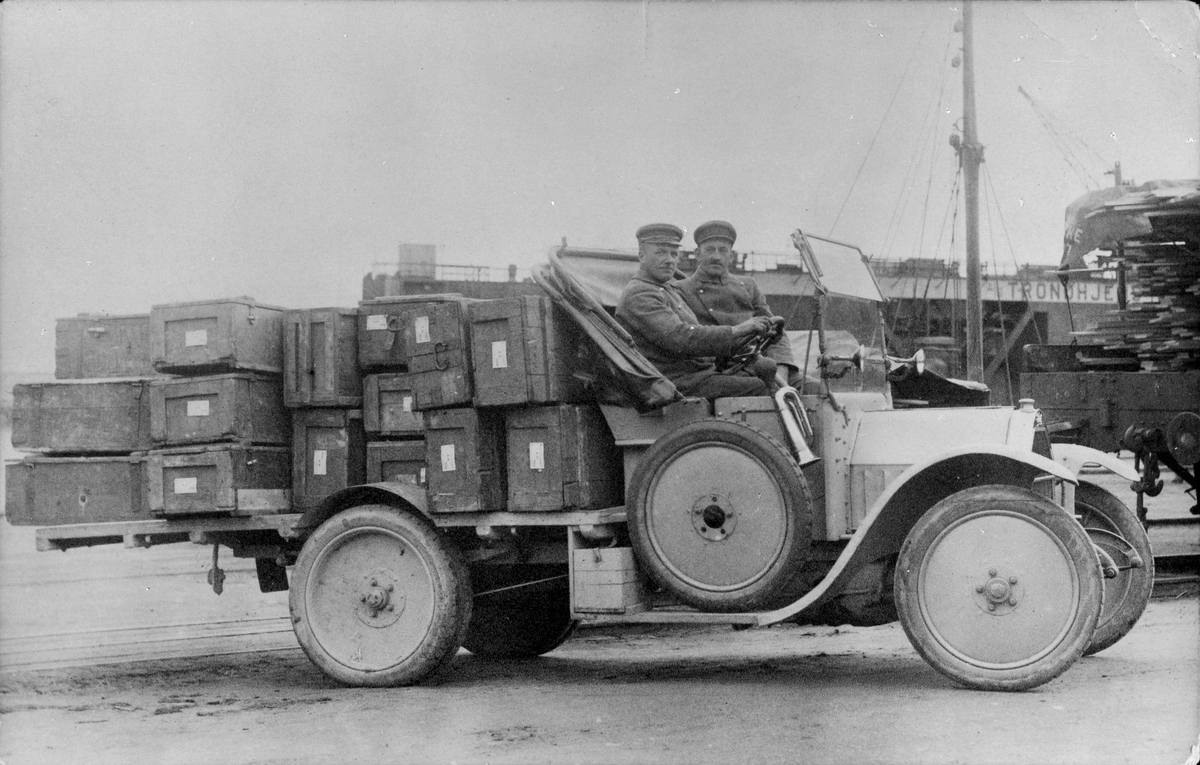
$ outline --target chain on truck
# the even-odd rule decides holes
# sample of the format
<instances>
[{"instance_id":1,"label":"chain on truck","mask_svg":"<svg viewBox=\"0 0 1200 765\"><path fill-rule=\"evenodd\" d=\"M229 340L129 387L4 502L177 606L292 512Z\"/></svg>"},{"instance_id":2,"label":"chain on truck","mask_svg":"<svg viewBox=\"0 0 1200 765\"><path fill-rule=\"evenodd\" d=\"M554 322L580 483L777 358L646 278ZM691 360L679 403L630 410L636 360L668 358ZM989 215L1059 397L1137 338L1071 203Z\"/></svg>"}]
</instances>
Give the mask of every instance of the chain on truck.
<instances>
[{"instance_id":1,"label":"chain on truck","mask_svg":"<svg viewBox=\"0 0 1200 765\"><path fill-rule=\"evenodd\" d=\"M1129 508L1078 473L1089 462L1134 480L1124 463L1081 445L1051 444L1032 400L1015 407L894 408L890 381L930 375L920 354L906 360L887 355L878 286L857 247L795 231L795 254L777 267L792 274L796 304L787 330L805 382L765 398L686 399L642 357L611 313L618 294L638 266L635 254L561 246L535 277L544 294L471 301L455 294L368 299L355 309L285 310L243 299L154 306L147 317L82 317L58 322L58 377L58 382L16 388L13 445L36 453L7 468L9 523L35 526L40 550L122 542L132 547L183 541L213 546L212 587L220 593L219 547L255 560L262 591L287 591L297 641L314 664L335 681L358 686L407 685L447 669L461 646L482 658L538 656L562 644L579 624L671 623L763 627L787 621L872 625L899 620L915 649L939 672L970 688L1016 690L1047 683L1082 656L1110 647L1134 627L1150 596L1154 564L1146 534Z\"/></svg>"}]
</instances>

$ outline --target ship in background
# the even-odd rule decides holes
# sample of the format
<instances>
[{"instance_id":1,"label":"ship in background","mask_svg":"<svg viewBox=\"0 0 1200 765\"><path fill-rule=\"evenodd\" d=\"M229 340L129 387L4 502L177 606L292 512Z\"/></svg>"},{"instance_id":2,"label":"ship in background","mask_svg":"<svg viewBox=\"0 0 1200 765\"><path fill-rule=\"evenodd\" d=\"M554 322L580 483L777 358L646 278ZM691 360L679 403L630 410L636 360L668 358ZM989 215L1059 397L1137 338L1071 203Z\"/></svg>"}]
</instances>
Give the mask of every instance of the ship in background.
<instances>
[{"instance_id":1,"label":"ship in background","mask_svg":"<svg viewBox=\"0 0 1200 765\"><path fill-rule=\"evenodd\" d=\"M1021 372L1027 371L1024 345L1063 344L1071 342L1073 329L1100 321L1118 306L1118 284L1112 273L1077 274L1065 285L1048 266L1027 265L1009 272L985 273L981 281L984 333L984 383L991 389L991 404L1016 404ZM966 281L959 263L930 259L913 258L904 260L871 259L870 265L888 302L885 313L892 355L908 357L918 348L924 348L932 370L948 378L965 377ZM401 244L396 262L375 264L363 280L363 300L398 295L457 293L470 298L495 299L542 292L526 272L515 267L438 264L438 246L426 244ZM807 329L796 314L793 284L800 267L795 253L767 253L738 251L733 271L754 277L775 313L791 319L788 330ZM681 251L680 269L688 274L695 268L694 251Z\"/></svg>"}]
</instances>

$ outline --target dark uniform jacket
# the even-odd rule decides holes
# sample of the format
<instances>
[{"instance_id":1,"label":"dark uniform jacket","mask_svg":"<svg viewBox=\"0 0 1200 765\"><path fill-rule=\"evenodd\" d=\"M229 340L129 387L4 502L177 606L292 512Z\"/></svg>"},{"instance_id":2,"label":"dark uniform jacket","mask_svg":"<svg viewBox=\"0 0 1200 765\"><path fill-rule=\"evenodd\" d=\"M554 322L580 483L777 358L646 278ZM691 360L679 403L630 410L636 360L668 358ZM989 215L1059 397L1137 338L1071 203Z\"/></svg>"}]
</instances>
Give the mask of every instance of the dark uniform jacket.
<instances>
[{"instance_id":1,"label":"dark uniform jacket","mask_svg":"<svg viewBox=\"0 0 1200 765\"><path fill-rule=\"evenodd\" d=\"M629 282L622 295L616 311L616 318L631 334L639 351L684 393L707 378L716 374L715 357L731 355L732 326L703 326L681 296L674 283L660 284L638 275Z\"/></svg>"},{"instance_id":2,"label":"dark uniform jacket","mask_svg":"<svg viewBox=\"0 0 1200 765\"><path fill-rule=\"evenodd\" d=\"M726 275L715 279L697 271L687 278L674 283L684 299L702 325L733 326L755 316L774 317L762 292L753 279L747 276ZM764 351L764 355L779 363L796 366L788 338L785 334Z\"/></svg>"}]
</instances>

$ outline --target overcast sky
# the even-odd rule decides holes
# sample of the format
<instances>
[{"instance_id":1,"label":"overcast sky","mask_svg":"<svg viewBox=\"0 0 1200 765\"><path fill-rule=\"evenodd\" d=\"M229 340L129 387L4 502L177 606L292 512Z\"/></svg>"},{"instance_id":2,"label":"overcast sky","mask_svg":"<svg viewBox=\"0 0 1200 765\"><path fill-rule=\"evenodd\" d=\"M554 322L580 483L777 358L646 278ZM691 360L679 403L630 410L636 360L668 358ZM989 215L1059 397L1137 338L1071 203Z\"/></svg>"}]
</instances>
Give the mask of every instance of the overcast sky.
<instances>
[{"instance_id":1,"label":"overcast sky","mask_svg":"<svg viewBox=\"0 0 1200 765\"><path fill-rule=\"evenodd\" d=\"M246 295L283 307L354 306L372 262L394 260L398 242L437 244L442 263L532 267L564 236L573 244L630 248L638 225L662 219L690 229L712 217L734 222L741 250L786 251L795 227L854 242L875 257L963 258L960 232L951 251L946 220L957 165L948 139L962 112L957 3L553 2L20 2L0 4L0 372L53 371L54 318L82 312L141 313L158 303ZM1113 180L1103 174L1117 160L1135 181L1200 177L1200 30L1194 5L1180 2L979 2L974 5L979 139L985 146L984 264L1058 263L1064 208L1074 197Z\"/></svg>"}]
</instances>

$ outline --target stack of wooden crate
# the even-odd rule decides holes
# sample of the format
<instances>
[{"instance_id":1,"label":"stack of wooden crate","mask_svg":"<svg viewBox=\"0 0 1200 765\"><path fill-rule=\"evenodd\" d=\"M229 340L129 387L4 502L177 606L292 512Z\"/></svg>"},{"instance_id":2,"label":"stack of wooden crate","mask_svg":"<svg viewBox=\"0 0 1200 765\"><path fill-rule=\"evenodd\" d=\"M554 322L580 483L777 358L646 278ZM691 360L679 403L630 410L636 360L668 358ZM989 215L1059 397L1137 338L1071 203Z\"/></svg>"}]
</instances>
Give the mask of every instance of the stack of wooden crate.
<instances>
[{"instance_id":1,"label":"stack of wooden crate","mask_svg":"<svg viewBox=\"0 0 1200 765\"><path fill-rule=\"evenodd\" d=\"M461 362L462 342L456 343L453 354L441 336L449 333L446 324L447 310L461 310L462 297L456 294L434 294L430 295L387 297L362 301L358 308L358 361L363 374L363 424L369 439L366 450L366 473L368 482L406 482L427 487L425 427L424 418L417 405L417 384L421 385L423 404L436 394L436 401L462 401L469 378ZM445 365L445 370L426 370L427 364L409 364L408 345L434 348L433 336L438 336L437 347L439 358L434 363ZM418 315L422 318L419 338L413 322ZM440 372L445 372L445 390L441 385ZM432 386L438 376L436 391Z\"/></svg>"},{"instance_id":2,"label":"stack of wooden crate","mask_svg":"<svg viewBox=\"0 0 1200 765\"><path fill-rule=\"evenodd\" d=\"M597 509L621 503L623 469L610 431L579 376L582 339L571 321L543 295L479 301L447 294L381 298L350 308L282 309L244 298L153 306L150 315L59 320L56 383L16 386L13 444L34 454L9 470L9 522L48 525L210 515L250 515L308 510L336 491L355 484L402 481L426 487L429 512L536 512Z\"/></svg>"},{"instance_id":3,"label":"stack of wooden crate","mask_svg":"<svg viewBox=\"0 0 1200 765\"><path fill-rule=\"evenodd\" d=\"M364 301L359 308L360 363L364 369L364 419L368 433L377 440L368 444L369 479L388 480L418 471L418 481L426 486L431 513L462 512L586 510L620 503L620 470L613 439L597 407L588 403L582 380L575 375L580 341L569 318L559 314L546 296L524 296L498 300L467 300L458 295L429 295ZM422 438L423 460L417 464L417 440Z\"/></svg>"},{"instance_id":4,"label":"stack of wooden crate","mask_svg":"<svg viewBox=\"0 0 1200 765\"><path fill-rule=\"evenodd\" d=\"M152 448L147 455L147 500L151 514L167 517L207 515L252 515L288 512L291 506L290 428L284 407L281 380L283 369L282 323L285 310L244 298L152 306L150 317L152 363L155 370L180 376L152 381L149 385Z\"/></svg>"},{"instance_id":5,"label":"stack of wooden crate","mask_svg":"<svg viewBox=\"0 0 1200 765\"><path fill-rule=\"evenodd\" d=\"M149 386L156 373L150 361L149 314L121 316L83 314L56 322L56 383L15 385L13 392L12 443L17 450L29 453L20 461L6 465L6 516L13 525L51 525L149 519L150 515L145 496L145 455L151 446Z\"/></svg>"},{"instance_id":6,"label":"stack of wooden crate","mask_svg":"<svg viewBox=\"0 0 1200 765\"><path fill-rule=\"evenodd\" d=\"M284 403L291 410L292 428L293 508L297 511L309 510L334 491L366 481L366 440L362 418L363 386L358 364L357 311L347 308L320 308L288 311L284 324L284 348L285 362Z\"/></svg>"}]
</instances>

